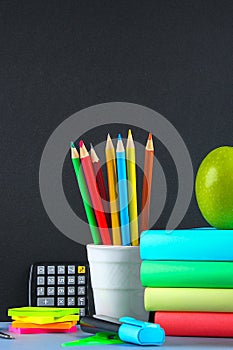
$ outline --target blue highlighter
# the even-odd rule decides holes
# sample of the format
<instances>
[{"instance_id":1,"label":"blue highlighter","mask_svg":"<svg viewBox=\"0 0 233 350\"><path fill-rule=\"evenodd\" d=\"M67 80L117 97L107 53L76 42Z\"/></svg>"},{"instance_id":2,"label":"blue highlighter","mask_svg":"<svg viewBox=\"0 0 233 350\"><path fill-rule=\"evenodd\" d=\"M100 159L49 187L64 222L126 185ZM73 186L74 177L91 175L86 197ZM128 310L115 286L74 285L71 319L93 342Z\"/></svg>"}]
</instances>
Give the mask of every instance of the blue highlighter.
<instances>
[{"instance_id":1,"label":"blue highlighter","mask_svg":"<svg viewBox=\"0 0 233 350\"><path fill-rule=\"evenodd\" d=\"M123 324L119 328L118 334L120 339L125 342L140 345L162 345L165 340L165 333L164 329L159 326L161 325L142 321L140 321L130 317L124 317L119 320Z\"/></svg>"}]
</instances>

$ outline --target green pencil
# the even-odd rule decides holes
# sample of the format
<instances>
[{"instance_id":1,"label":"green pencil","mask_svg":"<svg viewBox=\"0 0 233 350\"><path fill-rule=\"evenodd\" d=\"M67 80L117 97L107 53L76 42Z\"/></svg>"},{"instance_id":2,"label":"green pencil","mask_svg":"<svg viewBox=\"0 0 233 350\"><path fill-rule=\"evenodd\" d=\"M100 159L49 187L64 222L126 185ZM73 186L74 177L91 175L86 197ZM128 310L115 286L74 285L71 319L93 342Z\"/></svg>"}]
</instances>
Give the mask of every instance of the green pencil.
<instances>
[{"instance_id":1,"label":"green pencil","mask_svg":"<svg viewBox=\"0 0 233 350\"><path fill-rule=\"evenodd\" d=\"M94 212L92 207L91 206L91 202L88 190L84 176L80 160L79 154L73 142L71 142L71 157L74 169L79 187L84 206L91 233L94 244L99 245L97 244L102 244L101 238L99 232Z\"/></svg>"}]
</instances>

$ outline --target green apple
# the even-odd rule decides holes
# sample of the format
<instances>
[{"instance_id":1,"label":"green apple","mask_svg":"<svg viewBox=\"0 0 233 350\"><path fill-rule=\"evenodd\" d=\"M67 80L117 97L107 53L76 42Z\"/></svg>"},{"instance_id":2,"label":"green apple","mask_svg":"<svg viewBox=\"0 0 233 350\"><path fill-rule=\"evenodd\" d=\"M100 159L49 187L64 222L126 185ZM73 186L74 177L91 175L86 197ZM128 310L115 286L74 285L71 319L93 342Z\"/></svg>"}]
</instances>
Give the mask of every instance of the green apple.
<instances>
[{"instance_id":1,"label":"green apple","mask_svg":"<svg viewBox=\"0 0 233 350\"><path fill-rule=\"evenodd\" d=\"M219 229L233 229L233 147L227 146L223 146L211 151L202 162L197 173L195 186L196 196L199 208L203 216L209 224Z\"/></svg>"}]
</instances>

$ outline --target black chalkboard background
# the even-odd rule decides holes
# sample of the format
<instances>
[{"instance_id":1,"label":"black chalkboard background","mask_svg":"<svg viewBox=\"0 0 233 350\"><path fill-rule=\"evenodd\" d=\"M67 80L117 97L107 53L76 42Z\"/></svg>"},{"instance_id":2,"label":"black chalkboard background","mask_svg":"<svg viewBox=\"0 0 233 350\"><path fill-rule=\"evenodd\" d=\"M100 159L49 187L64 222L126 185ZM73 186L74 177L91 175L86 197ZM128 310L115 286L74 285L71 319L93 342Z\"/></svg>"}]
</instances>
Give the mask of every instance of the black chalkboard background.
<instances>
[{"instance_id":1,"label":"black chalkboard background","mask_svg":"<svg viewBox=\"0 0 233 350\"><path fill-rule=\"evenodd\" d=\"M46 142L53 130L66 118L77 111L92 105L113 101L124 101L148 106L165 116L177 129L185 141L191 155L195 172L203 157L212 149L221 145L233 145L232 94L232 1L184 1L157 1L79 1L0 1L0 108L1 122L0 149L1 165L0 186L1 190L0 211L1 236L0 253L0 320L6 319L7 307L27 305L27 278L30 264L36 261L86 259L85 248L67 238L54 227L44 210L39 193L38 176L40 158ZM165 209L155 227L164 227L176 197L177 181L170 157L163 146L157 142L155 151L166 173L169 193ZM75 211L84 217L82 206L79 199L70 161L67 157L64 167L64 179L67 196ZM194 196L189 210L180 227L196 227L206 225L198 210ZM107 128L99 128L85 135L87 142L97 143L105 139ZM146 133L136 128L134 134L138 141L145 142ZM122 126L121 131L126 134L127 127ZM108 127L115 134L113 127Z\"/></svg>"}]
</instances>

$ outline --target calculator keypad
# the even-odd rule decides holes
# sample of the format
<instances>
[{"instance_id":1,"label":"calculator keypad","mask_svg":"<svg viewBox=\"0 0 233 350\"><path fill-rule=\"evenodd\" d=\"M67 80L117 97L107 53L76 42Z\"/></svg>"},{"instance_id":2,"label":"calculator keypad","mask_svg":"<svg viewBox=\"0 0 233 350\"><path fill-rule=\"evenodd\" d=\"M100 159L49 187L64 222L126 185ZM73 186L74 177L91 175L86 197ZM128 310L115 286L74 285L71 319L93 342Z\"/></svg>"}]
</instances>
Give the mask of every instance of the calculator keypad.
<instances>
[{"instance_id":1,"label":"calculator keypad","mask_svg":"<svg viewBox=\"0 0 233 350\"><path fill-rule=\"evenodd\" d=\"M48 265L47 270L48 275L54 275L55 273L55 266L49 266Z\"/></svg>"},{"instance_id":2,"label":"calculator keypad","mask_svg":"<svg viewBox=\"0 0 233 350\"><path fill-rule=\"evenodd\" d=\"M49 295L55 295L55 287L48 287L47 290L47 295L51 296Z\"/></svg>"},{"instance_id":3,"label":"calculator keypad","mask_svg":"<svg viewBox=\"0 0 233 350\"><path fill-rule=\"evenodd\" d=\"M37 287L37 296L44 296L45 294L45 288L43 287Z\"/></svg>"},{"instance_id":4,"label":"calculator keypad","mask_svg":"<svg viewBox=\"0 0 233 350\"><path fill-rule=\"evenodd\" d=\"M44 275L45 273L45 267L43 266L38 266L37 269L37 275Z\"/></svg>"},{"instance_id":5,"label":"calculator keypad","mask_svg":"<svg viewBox=\"0 0 233 350\"><path fill-rule=\"evenodd\" d=\"M64 307L80 307L80 316L84 316L87 314L88 306L88 300L87 296L89 280L89 272L88 265L75 263L63 264L40 263L32 266L30 280L31 285L30 306Z\"/></svg>"},{"instance_id":6,"label":"calculator keypad","mask_svg":"<svg viewBox=\"0 0 233 350\"><path fill-rule=\"evenodd\" d=\"M60 295L65 295L65 287L58 287L57 290L57 294Z\"/></svg>"},{"instance_id":7,"label":"calculator keypad","mask_svg":"<svg viewBox=\"0 0 233 350\"><path fill-rule=\"evenodd\" d=\"M47 307L51 306L55 306L54 303L54 298L37 298L37 306L47 306Z\"/></svg>"},{"instance_id":8,"label":"calculator keypad","mask_svg":"<svg viewBox=\"0 0 233 350\"><path fill-rule=\"evenodd\" d=\"M45 283L45 278L43 277L37 277L37 285L39 286L40 285L44 285Z\"/></svg>"},{"instance_id":9,"label":"calculator keypad","mask_svg":"<svg viewBox=\"0 0 233 350\"><path fill-rule=\"evenodd\" d=\"M55 276L50 276L48 277L47 278L47 284L50 285L54 285L55 283Z\"/></svg>"}]
</instances>

